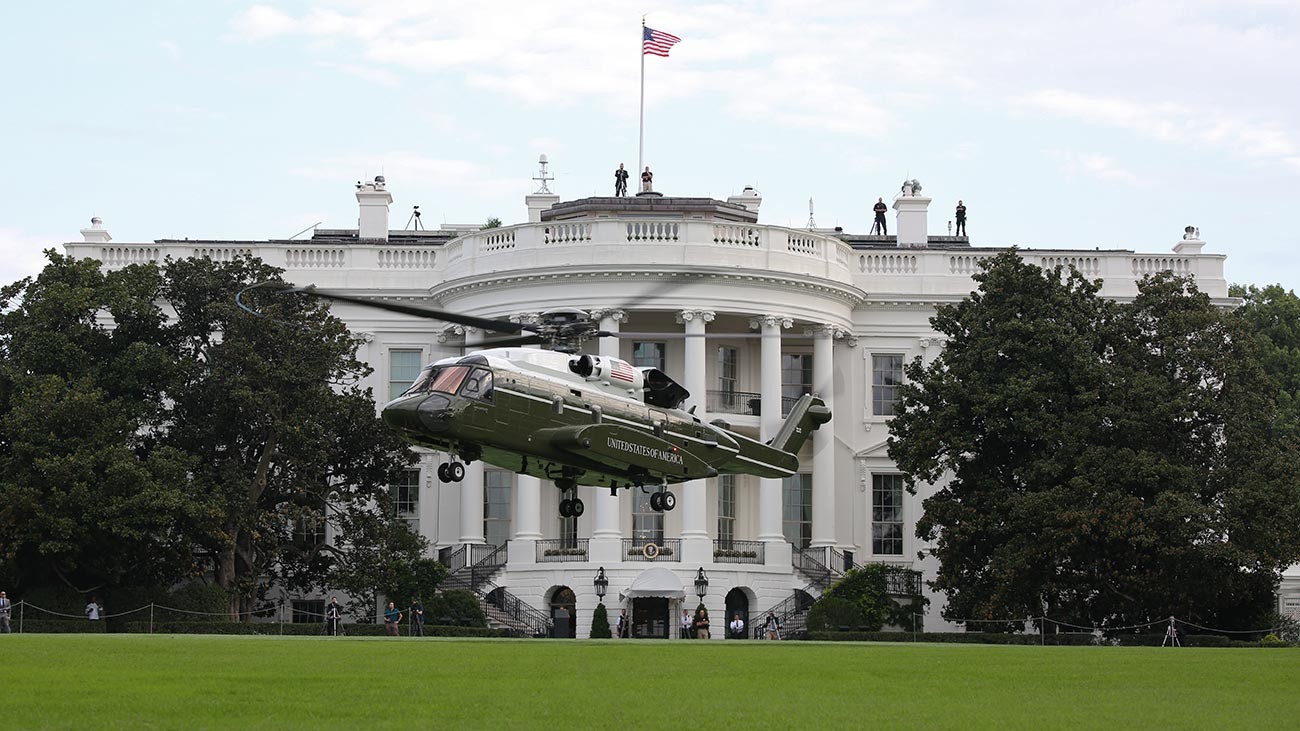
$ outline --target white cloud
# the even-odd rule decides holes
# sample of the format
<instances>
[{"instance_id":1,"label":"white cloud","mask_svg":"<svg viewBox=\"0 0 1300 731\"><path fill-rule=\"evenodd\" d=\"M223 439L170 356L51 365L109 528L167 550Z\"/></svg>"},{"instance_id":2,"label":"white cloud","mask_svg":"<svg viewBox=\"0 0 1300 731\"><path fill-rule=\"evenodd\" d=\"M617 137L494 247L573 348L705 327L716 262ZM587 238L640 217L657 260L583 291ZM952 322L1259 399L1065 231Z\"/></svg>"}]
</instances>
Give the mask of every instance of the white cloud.
<instances>
[{"instance_id":1,"label":"white cloud","mask_svg":"<svg viewBox=\"0 0 1300 731\"><path fill-rule=\"evenodd\" d=\"M1022 98L1024 104L1065 117L1091 123L1123 129L1164 142L1212 146L1246 159L1276 162L1293 166L1291 161L1300 153L1300 146L1291 135L1274 123L1257 121L1221 112L1191 108L1170 102L1140 103L1118 98L1093 96L1057 89L1034 92Z\"/></svg>"},{"instance_id":2,"label":"white cloud","mask_svg":"<svg viewBox=\"0 0 1300 731\"><path fill-rule=\"evenodd\" d=\"M1108 182L1117 182L1135 186L1139 183L1139 176L1133 172L1120 166L1115 159L1107 155L1061 150L1048 150L1046 154L1059 161L1061 172L1069 176L1081 175L1095 178Z\"/></svg>"},{"instance_id":3,"label":"white cloud","mask_svg":"<svg viewBox=\"0 0 1300 731\"><path fill-rule=\"evenodd\" d=\"M181 54L180 46L176 42L169 40L161 40L158 45L171 59L176 60L180 58Z\"/></svg>"},{"instance_id":4,"label":"white cloud","mask_svg":"<svg viewBox=\"0 0 1300 731\"><path fill-rule=\"evenodd\" d=\"M55 248L62 253L61 240L53 236L35 235L12 228L0 228L0 286L6 285L27 276L34 276L42 270L45 264L44 249Z\"/></svg>"},{"instance_id":5,"label":"white cloud","mask_svg":"<svg viewBox=\"0 0 1300 731\"><path fill-rule=\"evenodd\" d=\"M259 40L293 32L298 26L295 20L286 13L270 6L264 5L253 5L233 20L232 26L237 33L248 40Z\"/></svg>"}]
</instances>

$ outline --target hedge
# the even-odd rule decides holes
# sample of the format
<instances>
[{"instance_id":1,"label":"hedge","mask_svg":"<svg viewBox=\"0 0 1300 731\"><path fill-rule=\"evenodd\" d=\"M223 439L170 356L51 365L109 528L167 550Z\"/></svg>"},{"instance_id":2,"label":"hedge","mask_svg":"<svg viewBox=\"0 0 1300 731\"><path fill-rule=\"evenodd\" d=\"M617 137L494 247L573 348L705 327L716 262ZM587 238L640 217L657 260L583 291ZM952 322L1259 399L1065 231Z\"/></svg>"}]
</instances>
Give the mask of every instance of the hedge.
<instances>
[{"instance_id":1,"label":"hedge","mask_svg":"<svg viewBox=\"0 0 1300 731\"><path fill-rule=\"evenodd\" d=\"M153 634L242 634L304 636L324 635L324 623L291 623L259 622L249 623L227 622L199 622L168 621L153 623ZM428 637L510 637L509 630L460 626L431 625L425 624L424 635ZM343 624L344 636L384 636L385 627L379 624ZM124 632L132 633L150 633L149 622L132 622L126 624ZM400 634L407 637L410 625L402 624Z\"/></svg>"},{"instance_id":2,"label":"hedge","mask_svg":"<svg viewBox=\"0 0 1300 731\"><path fill-rule=\"evenodd\" d=\"M1081 633L1058 634L1050 633L1046 635L972 632L926 632L914 634L906 632L822 631L808 633L808 639L816 641L914 642L1025 645L1086 646L1093 644L1094 638L1091 634ZM1258 647L1260 643L1253 641L1240 641L1217 635L1188 635L1179 638L1182 645L1188 647ZM1102 641L1107 644L1111 640L1122 646L1160 646L1164 639L1162 634L1125 635Z\"/></svg>"}]
</instances>

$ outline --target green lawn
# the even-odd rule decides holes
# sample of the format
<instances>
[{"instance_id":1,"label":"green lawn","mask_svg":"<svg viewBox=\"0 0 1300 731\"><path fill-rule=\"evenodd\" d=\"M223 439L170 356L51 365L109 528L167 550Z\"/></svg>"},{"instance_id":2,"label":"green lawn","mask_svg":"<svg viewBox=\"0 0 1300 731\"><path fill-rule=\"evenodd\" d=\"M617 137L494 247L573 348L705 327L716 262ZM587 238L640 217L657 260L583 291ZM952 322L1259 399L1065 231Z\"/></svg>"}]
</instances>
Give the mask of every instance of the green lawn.
<instances>
[{"instance_id":1,"label":"green lawn","mask_svg":"<svg viewBox=\"0 0 1300 731\"><path fill-rule=\"evenodd\" d=\"M357 731L379 728L658 728L671 729L1015 727L1022 728L1292 728L1300 714L1300 650L1034 647L825 643L479 640L454 639L94 635L27 635L0 636L0 723L6 728L300 728Z\"/></svg>"}]
</instances>

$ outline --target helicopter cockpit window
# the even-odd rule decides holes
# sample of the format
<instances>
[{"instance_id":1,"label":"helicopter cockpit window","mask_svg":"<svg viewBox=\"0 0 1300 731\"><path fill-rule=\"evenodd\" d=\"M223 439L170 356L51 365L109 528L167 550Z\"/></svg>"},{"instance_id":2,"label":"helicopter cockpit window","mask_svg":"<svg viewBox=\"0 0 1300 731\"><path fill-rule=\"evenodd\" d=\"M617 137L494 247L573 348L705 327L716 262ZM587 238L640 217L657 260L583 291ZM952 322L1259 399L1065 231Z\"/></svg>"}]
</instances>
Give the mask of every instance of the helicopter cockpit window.
<instances>
[{"instance_id":1,"label":"helicopter cockpit window","mask_svg":"<svg viewBox=\"0 0 1300 731\"><path fill-rule=\"evenodd\" d=\"M470 398L490 401L492 397L493 383L493 376L490 370L476 368L465 380L461 390L461 395Z\"/></svg>"},{"instance_id":2,"label":"helicopter cockpit window","mask_svg":"<svg viewBox=\"0 0 1300 731\"><path fill-rule=\"evenodd\" d=\"M426 390L430 391L452 394L457 392L471 369L465 366L449 366L441 368L434 369L430 383Z\"/></svg>"},{"instance_id":3,"label":"helicopter cockpit window","mask_svg":"<svg viewBox=\"0 0 1300 731\"><path fill-rule=\"evenodd\" d=\"M413 394L422 393L427 391L430 382L436 370L432 365L424 368L414 382L407 390L403 392L402 396Z\"/></svg>"}]
</instances>

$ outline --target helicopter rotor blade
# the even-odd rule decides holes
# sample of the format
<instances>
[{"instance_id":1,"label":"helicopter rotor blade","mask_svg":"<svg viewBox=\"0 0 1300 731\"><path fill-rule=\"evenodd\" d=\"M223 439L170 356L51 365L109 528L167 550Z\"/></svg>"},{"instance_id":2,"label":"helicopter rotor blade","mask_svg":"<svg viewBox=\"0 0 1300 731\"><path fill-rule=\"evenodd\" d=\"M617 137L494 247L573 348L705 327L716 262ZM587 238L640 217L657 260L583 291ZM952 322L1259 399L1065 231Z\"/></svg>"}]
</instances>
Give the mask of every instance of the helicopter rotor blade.
<instances>
[{"instance_id":1,"label":"helicopter rotor blade","mask_svg":"<svg viewBox=\"0 0 1300 731\"><path fill-rule=\"evenodd\" d=\"M483 318L440 310L380 300L376 300L319 290L313 286L286 288L280 292L288 294L300 293L333 301L344 302L391 312L452 323L499 333L512 334L535 330L535 326L504 320Z\"/></svg>"},{"instance_id":2,"label":"helicopter rotor blade","mask_svg":"<svg viewBox=\"0 0 1300 731\"><path fill-rule=\"evenodd\" d=\"M515 338L508 338L496 340L488 340L474 346L478 348L498 348L540 344L545 344L551 341L547 338L539 335L528 335Z\"/></svg>"},{"instance_id":3,"label":"helicopter rotor blade","mask_svg":"<svg viewBox=\"0 0 1300 731\"><path fill-rule=\"evenodd\" d=\"M594 337L610 337L623 339L662 340L675 340L699 337L704 338L716 338L739 339L761 338L763 334L756 332L737 333L709 332L696 334L689 333L621 332L599 331L594 334Z\"/></svg>"}]
</instances>

